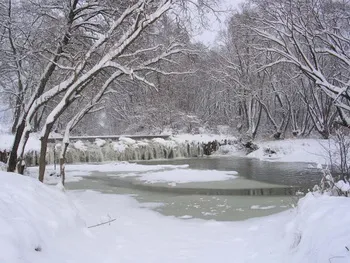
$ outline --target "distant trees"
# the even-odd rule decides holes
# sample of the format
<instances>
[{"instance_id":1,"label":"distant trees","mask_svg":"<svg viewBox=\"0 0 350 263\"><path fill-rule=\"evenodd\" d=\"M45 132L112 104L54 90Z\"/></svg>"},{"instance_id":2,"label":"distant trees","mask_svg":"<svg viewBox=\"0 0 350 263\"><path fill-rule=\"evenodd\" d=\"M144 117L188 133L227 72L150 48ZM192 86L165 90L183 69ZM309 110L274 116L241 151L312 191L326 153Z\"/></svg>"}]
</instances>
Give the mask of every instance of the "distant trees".
<instances>
[{"instance_id":1,"label":"distant trees","mask_svg":"<svg viewBox=\"0 0 350 263\"><path fill-rule=\"evenodd\" d=\"M222 83L221 90L231 90L231 94L235 94L231 99L230 107L235 107L236 113L232 116L241 120L238 126L239 130L252 138L256 137L259 125L265 133L272 129L273 138L281 138L289 130L294 135L307 135L313 130L317 131L323 138L328 138L332 132L335 122L349 128L349 114L350 109L349 66L349 31L350 27L348 20L350 9L350 3L346 1L328 1L324 0L310 1L278 0L253 0L245 3L240 11L232 15L228 23L227 30L221 35L221 47L216 52L217 60L213 76Z\"/></svg>"},{"instance_id":2,"label":"distant trees","mask_svg":"<svg viewBox=\"0 0 350 263\"><path fill-rule=\"evenodd\" d=\"M13 119L12 131L15 137L9 160L8 170L13 172L23 159L25 145L31 132L41 131L40 180L43 180L48 136L54 129L66 134L64 145L69 145L69 134L74 128L76 133L134 133L161 132L169 128L193 133L199 127L211 128L220 125L226 125L246 139L253 139L260 135L279 139L289 134L300 137L316 132L326 139L332 134L336 125L350 127L349 115L350 107L349 71L350 61L350 27L349 23L350 5L348 1L251 0L245 2L240 11L234 12L227 21L227 26L218 38L219 44L211 49L191 40L191 15L197 10L200 17L215 6L216 0L195 1L173 0L92 1L72 0L60 1L56 0L22 1L7 0L0 3L0 95L12 111ZM63 146L61 158L63 163L65 150Z\"/></svg>"},{"instance_id":3,"label":"distant trees","mask_svg":"<svg viewBox=\"0 0 350 263\"><path fill-rule=\"evenodd\" d=\"M23 62L13 38L14 34L12 30L14 26L12 15L13 2L9 0L7 4L2 5L4 22L7 40L4 44L4 53L10 47L8 63L13 63L13 71L8 75L13 75L17 83L15 91L19 99L16 103L14 127L15 138L9 160L8 170L13 171L23 158L25 145L36 121L36 117L40 114L41 124L41 143L39 177L40 182L44 179L45 163L48 137L58 119L79 99L86 93L91 93L94 84L100 86L92 100L69 122L66 131L70 131L80 119L105 95L111 84L126 77L137 83L156 89L155 74L169 75L176 74L169 66L165 69L159 68L163 61L168 64L175 63L177 53L185 53L184 40L175 35L166 39L167 41L151 41L155 36L164 29L156 23L171 9L178 11L185 10L192 2L167 0L163 1L151 1L146 0L124 1L117 4L112 1L82 1L78 0L60 1L30 1L24 6L16 2L17 7L23 12L29 12L33 22L31 26L19 29L23 34L22 38L33 36L33 39L40 39L40 45L34 46L35 42L27 44L26 40L18 46L36 58ZM33 81L28 83L28 92L25 99L23 93L24 76ZM209 8L208 3L203 1L197 8ZM30 70L38 64L38 71L29 76ZM20 21L18 26L23 27L24 21ZM49 105L50 109L46 112L43 111ZM173 11L172 16L176 20L176 15ZM24 64L29 71L23 70ZM29 10L22 10L25 6Z\"/></svg>"},{"instance_id":4,"label":"distant trees","mask_svg":"<svg viewBox=\"0 0 350 263\"><path fill-rule=\"evenodd\" d=\"M338 112L343 125L349 127L348 111L350 111L349 73L349 21L350 3L346 1L328 1L324 0L310 1L298 1L282 0L274 1L265 0L261 1L253 1L253 8L255 12L254 19L259 23L251 29L262 38L261 42L256 44L258 48L277 55L271 66L283 63L287 63L296 68L314 83L311 93L313 103L310 107L310 100L304 99L317 130L325 137L329 136L329 125L334 117L330 104L334 104ZM324 95L328 96L331 100L324 98Z\"/></svg>"},{"instance_id":5,"label":"distant trees","mask_svg":"<svg viewBox=\"0 0 350 263\"><path fill-rule=\"evenodd\" d=\"M113 115L128 128L123 128L131 132L160 131L167 127L172 127L170 119L181 113L195 117L203 126L214 127L219 124L228 125L243 137L270 136L277 139L282 138L287 134L298 136L306 136L315 131L324 138L328 138L334 131L335 125L349 126L349 73L348 69L349 43L349 25L347 19L349 8L349 1L328 1L324 0L310 1L278 0L245 1L240 11L236 11L227 21L227 27L218 38L219 45L209 49L199 44L191 46L198 51L191 56L178 62L176 67L189 69L196 74L171 77L157 74L156 80L160 89L155 99L155 92L134 92L128 97L124 96L123 105L117 105L106 114ZM136 118L144 129L133 128L128 124L133 123ZM161 67L167 67L165 62Z\"/></svg>"}]
</instances>

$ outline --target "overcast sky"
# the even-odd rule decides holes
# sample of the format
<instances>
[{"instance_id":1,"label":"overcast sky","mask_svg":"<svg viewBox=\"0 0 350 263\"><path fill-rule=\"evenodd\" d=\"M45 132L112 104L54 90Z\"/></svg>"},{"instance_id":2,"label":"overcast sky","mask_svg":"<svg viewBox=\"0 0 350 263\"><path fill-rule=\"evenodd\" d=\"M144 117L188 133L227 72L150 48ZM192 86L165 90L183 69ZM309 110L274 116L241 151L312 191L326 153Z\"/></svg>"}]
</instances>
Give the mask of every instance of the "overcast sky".
<instances>
[{"instance_id":1,"label":"overcast sky","mask_svg":"<svg viewBox=\"0 0 350 263\"><path fill-rule=\"evenodd\" d=\"M219 16L221 23L214 16L211 18L209 23L210 27L209 29L203 31L202 33L195 37L195 39L204 43L210 46L214 43L216 36L220 29L224 28L224 23L226 18L229 14L223 13L219 15ZM243 2L243 0L222 0L221 9L223 10L230 9L232 10L238 7L239 4Z\"/></svg>"}]
</instances>

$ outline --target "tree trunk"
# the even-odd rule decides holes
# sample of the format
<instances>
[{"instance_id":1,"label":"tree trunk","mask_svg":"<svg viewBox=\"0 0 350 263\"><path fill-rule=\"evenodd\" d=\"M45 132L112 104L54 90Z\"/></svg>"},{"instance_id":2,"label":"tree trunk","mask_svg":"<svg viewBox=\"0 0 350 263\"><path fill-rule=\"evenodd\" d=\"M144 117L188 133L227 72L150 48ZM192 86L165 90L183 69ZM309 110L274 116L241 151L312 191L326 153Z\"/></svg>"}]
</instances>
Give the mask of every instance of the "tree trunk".
<instances>
[{"instance_id":1,"label":"tree trunk","mask_svg":"<svg viewBox=\"0 0 350 263\"><path fill-rule=\"evenodd\" d=\"M22 138L19 145L17 152L19 152L19 154L17 154L17 167L20 167L20 165L24 159L25 147L28 141L30 135L30 131L25 129L22 133ZM17 169L18 173L23 174L24 170L24 167L23 170ZM23 134L24 132L24 136L23 138ZM21 171L23 172L20 172Z\"/></svg>"},{"instance_id":2,"label":"tree trunk","mask_svg":"<svg viewBox=\"0 0 350 263\"><path fill-rule=\"evenodd\" d=\"M62 184L63 186L65 183L65 170L66 154L69 143L65 142L67 143L64 143L63 149L61 150L60 161L59 159L60 165L60 173Z\"/></svg>"},{"instance_id":3,"label":"tree trunk","mask_svg":"<svg viewBox=\"0 0 350 263\"><path fill-rule=\"evenodd\" d=\"M65 158L60 158L59 163L60 161L60 173L62 185L64 186L65 182Z\"/></svg>"},{"instance_id":4,"label":"tree trunk","mask_svg":"<svg viewBox=\"0 0 350 263\"><path fill-rule=\"evenodd\" d=\"M22 120L18 127L17 128L14 141L10 154L8 161L8 166L7 171L9 172L13 172L16 170L17 158L17 153L18 149L21 139L25 126L25 122L23 118Z\"/></svg>"},{"instance_id":5,"label":"tree trunk","mask_svg":"<svg viewBox=\"0 0 350 263\"><path fill-rule=\"evenodd\" d=\"M259 103L259 109L258 118L253 131L252 132L252 139L256 139L255 138L257 134L258 129L260 124L262 113L262 107Z\"/></svg>"},{"instance_id":6,"label":"tree trunk","mask_svg":"<svg viewBox=\"0 0 350 263\"><path fill-rule=\"evenodd\" d=\"M39 181L42 182L43 182L45 173L46 163L46 157L47 149L48 139L53 123L51 124L49 124L47 129L45 130L45 134L40 138L41 142L40 156L39 159Z\"/></svg>"},{"instance_id":7,"label":"tree trunk","mask_svg":"<svg viewBox=\"0 0 350 263\"><path fill-rule=\"evenodd\" d=\"M16 107L14 115L14 120L11 130L12 134L15 134L17 129L17 127L21 114L22 101L18 96L16 100L16 104L15 108Z\"/></svg>"}]
</instances>

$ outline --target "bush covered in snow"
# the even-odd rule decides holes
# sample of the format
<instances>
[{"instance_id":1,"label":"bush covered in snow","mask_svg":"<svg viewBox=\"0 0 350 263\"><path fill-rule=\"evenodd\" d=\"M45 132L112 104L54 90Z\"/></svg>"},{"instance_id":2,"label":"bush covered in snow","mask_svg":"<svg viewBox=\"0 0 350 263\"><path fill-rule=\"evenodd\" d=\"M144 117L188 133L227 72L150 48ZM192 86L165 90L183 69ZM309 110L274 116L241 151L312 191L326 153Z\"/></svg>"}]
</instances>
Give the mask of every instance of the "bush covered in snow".
<instances>
[{"instance_id":1,"label":"bush covered in snow","mask_svg":"<svg viewBox=\"0 0 350 263\"><path fill-rule=\"evenodd\" d=\"M322 171L323 175L321 180L320 185L316 185L313 190L315 191L313 192L319 192L323 194L326 193L333 196L344 196L349 197L350 195L350 185L349 180L345 177L341 178L332 176L331 172L326 168L323 168Z\"/></svg>"}]
</instances>

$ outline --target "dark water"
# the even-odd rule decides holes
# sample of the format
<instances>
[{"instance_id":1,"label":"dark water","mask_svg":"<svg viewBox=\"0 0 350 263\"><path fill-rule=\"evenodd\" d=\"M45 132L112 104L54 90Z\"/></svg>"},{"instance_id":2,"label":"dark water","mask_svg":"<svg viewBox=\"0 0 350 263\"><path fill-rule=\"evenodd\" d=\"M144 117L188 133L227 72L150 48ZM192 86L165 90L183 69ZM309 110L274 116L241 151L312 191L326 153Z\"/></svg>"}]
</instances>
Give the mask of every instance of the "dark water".
<instances>
[{"instance_id":1,"label":"dark water","mask_svg":"<svg viewBox=\"0 0 350 263\"><path fill-rule=\"evenodd\" d=\"M278 196L266 195L261 196L239 195L219 195L195 194L195 192L188 194L175 193L167 191L155 191L157 187L142 190L126 184L124 185L118 178L106 176L96 174L95 176L84 177L84 180L77 182L71 182L66 184L66 188L72 190L84 190L89 189L109 194L113 194L130 195L140 203L140 207L151 209L167 216L174 216L182 219L199 218L207 220L229 221L244 220L249 218L265 216L280 212L293 207L297 202L299 197L287 195Z\"/></svg>"},{"instance_id":2,"label":"dark water","mask_svg":"<svg viewBox=\"0 0 350 263\"><path fill-rule=\"evenodd\" d=\"M247 179L276 184L291 186L299 186L305 188L309 188L320 182L321 178L321 174L318 169L310 168L315 165L307 163L294 163L261 161L257 159L241 157L221 157L212 156L205 158L177 159L168 160L141 161L136 163L147 165L162 164L173 164L175 165L188 164L190 169L210 170L231 171L237 171L239 176L241 176Z\"/></svg>"}]
</instances>

